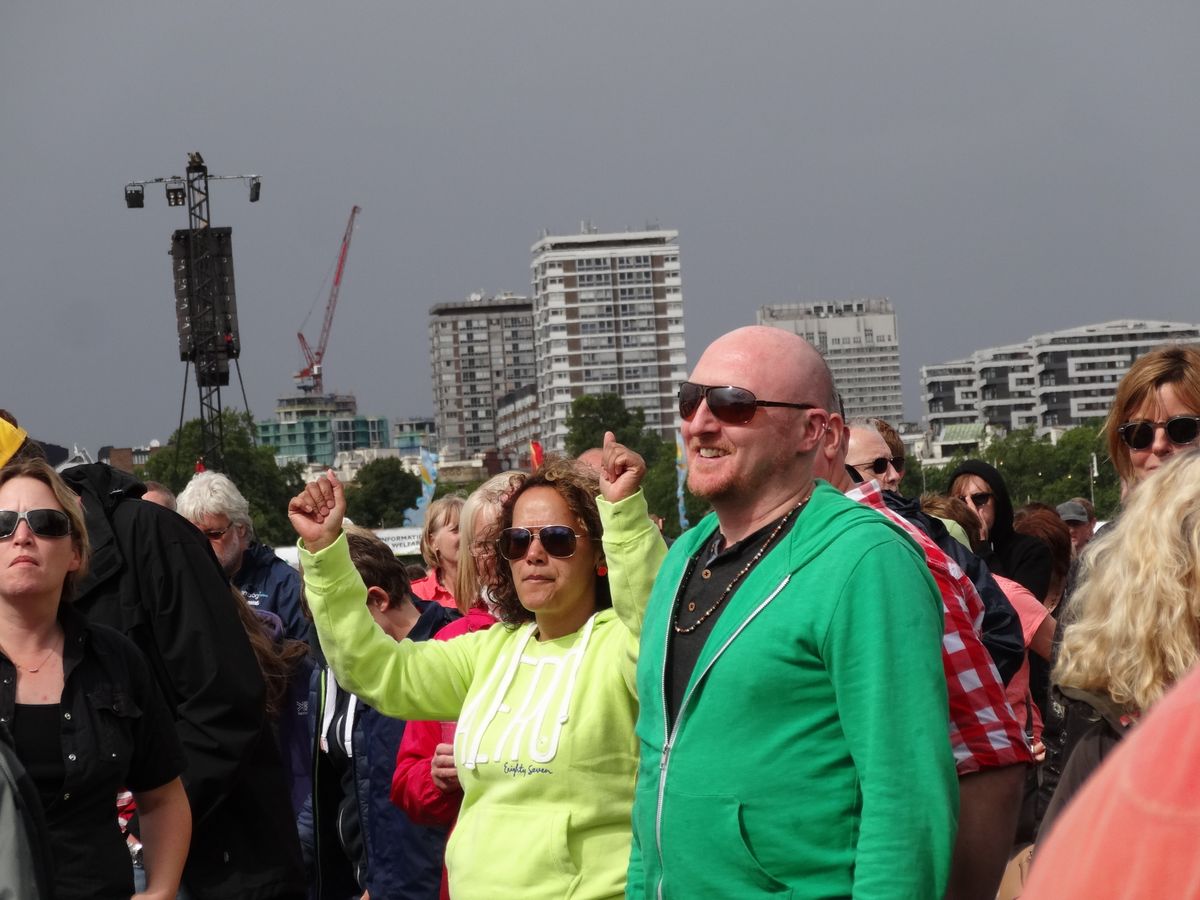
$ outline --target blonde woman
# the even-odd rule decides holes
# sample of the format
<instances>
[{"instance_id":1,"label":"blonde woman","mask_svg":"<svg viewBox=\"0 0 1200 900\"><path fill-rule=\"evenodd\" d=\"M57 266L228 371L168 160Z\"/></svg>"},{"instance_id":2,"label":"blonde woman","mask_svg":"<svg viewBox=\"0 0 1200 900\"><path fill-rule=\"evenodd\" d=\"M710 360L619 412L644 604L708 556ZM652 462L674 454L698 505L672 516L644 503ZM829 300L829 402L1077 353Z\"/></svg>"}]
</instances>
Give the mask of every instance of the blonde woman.
<instances>
[{"instance_id":1,"label":"blonde woman","mask_svg":"<svg viewBox=\"0 0 1200 900\"><path fill-rule=\"evenodd\" d=\"M1126 493L1155 473L1176 454L1196 445L1200 438L1200 351L1193 347L1173 345L1153 350L1137 359L1119 384L1104 427L1104 436L1111 459Z\"/></svg>"},{"instance_id":2,"label":"blonde woman","mask_svg":"<svg viewBox=\"0 0 1200 900\"><path fill-rule=\"evenodd\" d=\"M454 722L414 721L407 724L397 754L390 799L418 825L451 828L456 821L464 796L453 757ZM444 627L434 636L436 640L447 640L473 632L486 630L498 621L489 605L490 588L497 576L496 525L505 496L521 481L521 474L509 472L495 476L476 489L463 504L459 513L458 528L461 549L455 593L462 617ZM443 874L440 897L449 899L448 882Z\"/></svg>"},{"instance_id":3,"label":"blonde woman","mask_svg":"<svg viewBox=\"0 0 1200 900\"><path fill-rule=\"evenodd\" d=\"M444 607L454 610L458 606L454 593L458 575L460 547L459 520L464 498L458 494L451 494L432 502L427 509L420 545L421 554L429 569L425 578L414 580L411 584L412 593L420 599L435 602Z\"/></svg>"},{"instance_id":4,"label":"blonde woman","mask_svg":"<svg viewBox=\"0 0 1200 900\"><path fill-rule=\"evenodd\" d=\"M0 726L11 733L15 751L42 799L54 863L54 895L61 900L125 900L135 893L130 854L119 828L114 802L119 790L130 789L138 805L148 886L137 900L165 900L176 896L191 834L190 806L180 779L185 763L168 707L135 645L114 630L88 622L72 605L76 586L87 569L90 547L79 499L46 462L31 459L0 468Z\"/></svg>"},{"instance_id":5,"label":"blonde woman","mask_svg":"<svg viewBox=\"0 0 1200 900\"><path fill-rule=\"evenodd\" d=\"M1065 748L1067 761L1042 825L1043 834L1071 796L1143 714L1200 659L1200 454L1194 451L1177 455L1130 495L1121 519L1090 543L1083 556L1083 573L1074 595L1053 678L1054 686L1068 702Z\"/></svg>"}]
</instances>

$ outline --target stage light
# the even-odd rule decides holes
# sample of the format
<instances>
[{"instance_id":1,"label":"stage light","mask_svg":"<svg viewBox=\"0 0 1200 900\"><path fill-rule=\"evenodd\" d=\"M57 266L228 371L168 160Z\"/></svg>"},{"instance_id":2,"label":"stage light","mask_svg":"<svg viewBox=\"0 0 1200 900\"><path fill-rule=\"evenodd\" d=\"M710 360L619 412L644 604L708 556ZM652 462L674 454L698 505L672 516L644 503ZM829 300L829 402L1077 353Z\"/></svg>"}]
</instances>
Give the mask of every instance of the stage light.
<instances>
[{"instance_id":1,"label":"stage light","mask_svg":"<svg viewBox=\"0 0 1200 900\"><path fill-rule=\"evenodd\" d=\"M171 179L166 182L165 188L168 207L184 206L186 203L186 187L184 182L179 179Z\"/></svg>"},{"instance_id":2,"label":"stage light","mask_svg":"<svg viewBox=\"0 0 1200 900\"><path fill-rule=\"evenodd\" d=\"M138 184L128 184L125 188L125 200L127 207L131 209L138 208L144 208L144 189L142 185Z\"/></svg>"}]
</instances>

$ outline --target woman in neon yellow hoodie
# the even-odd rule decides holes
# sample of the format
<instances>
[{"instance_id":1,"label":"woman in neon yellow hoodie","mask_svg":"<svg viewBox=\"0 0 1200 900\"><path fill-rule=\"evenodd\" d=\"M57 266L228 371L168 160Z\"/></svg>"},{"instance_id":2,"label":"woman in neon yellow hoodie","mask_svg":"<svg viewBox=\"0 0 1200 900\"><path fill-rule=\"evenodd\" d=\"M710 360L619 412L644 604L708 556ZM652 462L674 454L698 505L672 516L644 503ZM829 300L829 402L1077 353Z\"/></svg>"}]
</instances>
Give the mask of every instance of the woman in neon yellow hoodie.
<instances>
[{"instance_id":1,"label":"woman in neon yellow hoodie","mask_svg":"<svg viewBox=\"0 0 1200 900\"><path fill-rule=\"evenodd\" d=\"M454 900L508 898L622 898L630 847L630 819L636 767L636 658L645 602L666 549L638 487L645 468L642 459L607 436L600 485L587 469L569 460L550 461L532 476L514 475L514 489L503 507L497 548L508 561L495 588L502 625L444 642L383 641L364 604L366 591L348 557L340 527L345 505L342 487L332 475L310 485L289 504L289 516L300 537L306 592L323 649L339 683L384 714L409 719L458 720L453 750L465 800L445 858ZM621 546L620 558L637 561L627 571L607 570L604 549Z\"/></svg>"}]
</instances>

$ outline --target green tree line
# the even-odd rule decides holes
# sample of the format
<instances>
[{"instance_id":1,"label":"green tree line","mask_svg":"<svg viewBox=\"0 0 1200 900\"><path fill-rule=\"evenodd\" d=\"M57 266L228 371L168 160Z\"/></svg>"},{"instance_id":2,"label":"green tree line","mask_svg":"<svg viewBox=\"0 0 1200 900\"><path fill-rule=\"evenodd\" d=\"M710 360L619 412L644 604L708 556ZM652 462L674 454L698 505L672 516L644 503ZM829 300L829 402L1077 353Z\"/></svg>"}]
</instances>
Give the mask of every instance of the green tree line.
<instances>
[{"instance_id":1,"label":"green tree line","mask_svg":"<svg viewBox=\"0 0 1200 900\"><path fill-rule=\"evenodd\" d=\"M303 485L302 466L296 462L280 467L276 462L273 448L256 446L255 427L249 412L225 408L220 416L224 435L222 473L230 477L248 502L257 539L265 543L275 545L294 543L295 537L287 518L287 504ZM202 445L201 421L197 418L186 423L172 435L167 445L154 453L138 473L141 478L166 484L174 493L179 493L193 476Z\"/></svg>"},{"instance_id":2,"label":"green tree line","mask_svg":"<svg viewBox=\"0 0 1200 900\"><path fill-rule=\"evenodd\" d=\"M1101 422L1097 420L1070 429L1062 433L1055 444L1048 435L1036 437L1033 428L1010 432L1004 437L992 440L981 452L972 455L956 454L945 467L922 466L921 461L909 455L900 492L906 496L920 496L923 492L944 493L949 489L948 478L958 464L969 458L983 459L1002 473L1015 509L1033 500L1055 505L1077 496L1094 500L1097 516L1102 519L1111 518L1120 505L1120 481L1108 457L1101 432ZM1096 478L1092 477L1093 453L1096 461Z\"/></svg>"}]
</instances>

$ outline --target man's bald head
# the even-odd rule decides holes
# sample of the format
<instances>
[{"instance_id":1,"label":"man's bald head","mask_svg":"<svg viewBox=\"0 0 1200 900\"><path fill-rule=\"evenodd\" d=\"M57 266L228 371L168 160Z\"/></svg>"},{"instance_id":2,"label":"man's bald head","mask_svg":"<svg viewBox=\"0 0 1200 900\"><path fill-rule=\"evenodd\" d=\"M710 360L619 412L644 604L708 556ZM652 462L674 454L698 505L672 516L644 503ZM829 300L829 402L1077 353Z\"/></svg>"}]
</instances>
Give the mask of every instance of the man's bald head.
<instances>
[{"instance_id":1,"label":"man's bald head","mask_svg":"<svg viewBox=\"0 0 1200 900\"><path fill-rule=\"evenodd\" d=\"M746 326L727 333L711 343L697 363L696 370L701 372L706 357L719 356L725 366L735 366L746 371L748 376L737 382L727 382L749 389L762 399L786 400L811 403L820 408L828 408L828 398L833 394L833 379L825 360L809 342L796 334L768 326Z\"/></svg>"},{"instance_id":2,"label":"man's bald head","mask_svg":"<svg viewBox=\"0 0 1200 900\"><path fill-rule=\"evenodd\" d=\"M594 470L598 473L602 471L604 453L603 448L594 447L586 450L579 454L577 461L586 466Z\"/></svg>"},{"instance_id":3,"label":"man's bald head","mask_svg":"<svg viewBox=\"0 0 1200 900\"><path fill-rule=\"evenodd\" d=\"M833 388L828 368L818 352L799 336L771 327L753 326L738 329L717 339L704 351L692 372L690 382L707 387L735 386L751 393L761 402L746 421L729 421L713 411L707 395L680 427L688 459L688 485L694 494L708 500L716 512L727 540L735 541L787 511L811 488L813 460L830 424L827 404Z\"/></svg>"}]
</instances>

